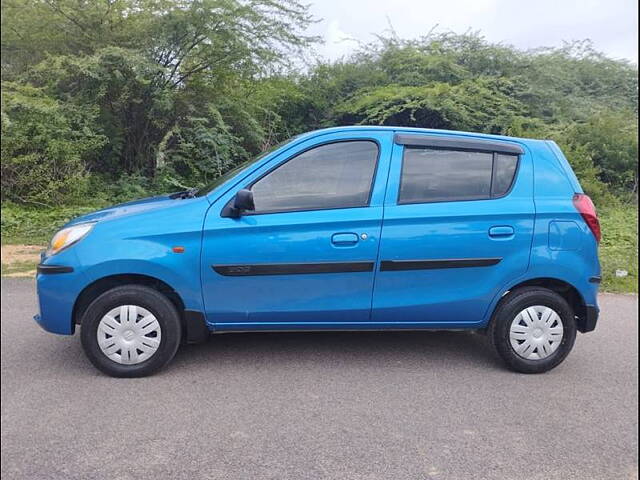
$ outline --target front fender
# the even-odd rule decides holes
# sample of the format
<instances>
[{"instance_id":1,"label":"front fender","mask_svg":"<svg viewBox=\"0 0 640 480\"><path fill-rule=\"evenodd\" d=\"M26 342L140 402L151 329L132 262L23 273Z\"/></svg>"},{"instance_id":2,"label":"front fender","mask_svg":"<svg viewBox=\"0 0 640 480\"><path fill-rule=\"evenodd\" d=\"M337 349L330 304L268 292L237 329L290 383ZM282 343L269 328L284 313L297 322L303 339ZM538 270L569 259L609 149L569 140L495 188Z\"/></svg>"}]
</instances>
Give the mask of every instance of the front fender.
<instances>
[{"instance_id":1,"label":"front fender","mask_svg":"<svg viewBox=\"0 0 640 480\"><path fill-rule=\"evenodd\" d=\"M142 275L159 280L170 286L181 297L186 309L192 310L203 311L198 264L193 265L180 260L170 261L168 266L147 260L129 259L120 259L118 260L111 260L92 265L85 269L85 274L89 281L87 286L103 278L118 275ZM173 265L176 261L179 265Z\"/></svg>"},{"instance_id":2,"label":"front fender","mask_svg":"<svg viewBox=\"0 0 640 480\"><path fill-rule=\"evenodd\" d=\"M175 203L170 207L144 212L138 215L117 218L97 223L90 235L74 247L82 269L91 283L108 276L132 274L143 275L160 280L168 285L178 293L187 309L202 310L202 297L200 279L200 260L202 237L202 225L205 213L210 204L202 197L186 203Z\"/></svg>"}]
</instances>

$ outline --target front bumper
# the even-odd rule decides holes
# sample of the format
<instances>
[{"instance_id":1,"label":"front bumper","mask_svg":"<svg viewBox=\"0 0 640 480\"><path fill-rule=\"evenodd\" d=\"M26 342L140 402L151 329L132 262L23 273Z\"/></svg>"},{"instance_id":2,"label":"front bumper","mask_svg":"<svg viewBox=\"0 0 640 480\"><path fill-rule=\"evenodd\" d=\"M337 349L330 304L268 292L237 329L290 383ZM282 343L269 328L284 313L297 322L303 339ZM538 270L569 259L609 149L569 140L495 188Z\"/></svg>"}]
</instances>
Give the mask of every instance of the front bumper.
<instances>
[{"instance_id":1,"label":"front bumper","mask_svg":"<svg viewBox=\"0 0 640 480\"><path fill-rule=\"evenodd\" d=\"M59 265L42 265L38 265L38 273L36 278L39 312L33 319L45 330L52 333L67 335L72 335L76 329L73 320L73 309L75 302L85 283L83 274L68 267L64 268Z\"/></svg>"}]
</instances>

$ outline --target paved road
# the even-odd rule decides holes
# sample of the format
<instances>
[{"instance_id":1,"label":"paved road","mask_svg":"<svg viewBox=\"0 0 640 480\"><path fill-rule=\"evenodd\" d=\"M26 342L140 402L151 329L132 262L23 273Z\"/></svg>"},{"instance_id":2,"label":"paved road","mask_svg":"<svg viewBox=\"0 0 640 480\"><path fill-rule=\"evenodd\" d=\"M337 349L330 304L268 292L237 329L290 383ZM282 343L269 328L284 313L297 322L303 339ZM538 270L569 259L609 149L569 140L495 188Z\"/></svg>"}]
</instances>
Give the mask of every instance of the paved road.
<instances>
[{"instance_id":1,"label":"paved road","mask_svg":"<svg viewBox=\"0 0 640 480\"><path fill-rule=\"evenodd\" d=\"M121 381L98 374L84 357L77 337L62 337L45 333L30 320L36 306L32 280L2 279L1 359L2 385L1 402L2 478L98 479L178 478L243 479L447 479L451 478L588 479L638 478L638 331L637 296L601 296L602 318L595 333L578 337L574 351L563 365L546 375L528 376L506 372L481 336L462 332L400 333L228 334L212 337L207 344L182 348L169 368L154 377Z\"/></svg>"}]
</instances>

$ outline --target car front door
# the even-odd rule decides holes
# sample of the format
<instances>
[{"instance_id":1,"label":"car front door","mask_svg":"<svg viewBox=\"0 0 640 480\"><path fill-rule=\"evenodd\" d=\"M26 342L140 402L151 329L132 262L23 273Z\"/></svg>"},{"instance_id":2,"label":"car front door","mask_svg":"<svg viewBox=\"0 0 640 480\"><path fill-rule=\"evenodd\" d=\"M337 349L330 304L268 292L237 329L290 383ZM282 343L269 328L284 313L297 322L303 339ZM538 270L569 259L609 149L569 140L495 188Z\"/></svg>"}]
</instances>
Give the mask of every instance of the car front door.
<instances>
[{"instance_id":1,"label":"car front door","mask_svg":"<svg viewBox=\"0 0 640 480\"><path fill-rule=\"evenodd\" d=\"M202 274L203 293L208 322L220 330L259 328L270 329L327 328L361 324L370 320L375 262L379 244L385 189L393 139L392 132L355 131L319 135L288 148L251 173L212 205L206 217L203 231ZM244 212L239 218L227 218L220 214L240 189L252 190L256 210Z\"/></svg>"},{"instance_id":2,"label":"car front door","mask_svg":"<svg viewBox=\"0 0 640 480\"><path fill-rule=\"evenodd\" d=\"M530 154L518 143L459 136L397 134L395 142L385 205L380 252L380 268L376 278L372 314L372 321L451 327L464 327L483 322L492 301L501 289L524 273L528 266L533 230L534 213L532 163Z\"/></svg>"}]
</instances>

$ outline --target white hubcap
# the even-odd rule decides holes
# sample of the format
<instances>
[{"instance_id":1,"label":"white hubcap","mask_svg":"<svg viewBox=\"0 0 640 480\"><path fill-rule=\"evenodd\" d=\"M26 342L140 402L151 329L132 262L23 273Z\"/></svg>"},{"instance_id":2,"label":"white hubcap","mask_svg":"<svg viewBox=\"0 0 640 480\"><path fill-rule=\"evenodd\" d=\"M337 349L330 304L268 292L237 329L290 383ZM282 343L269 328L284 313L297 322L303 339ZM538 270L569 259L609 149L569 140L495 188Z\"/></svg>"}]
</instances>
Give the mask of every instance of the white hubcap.
<instances>
[{"instance_id":1,"label":"white hubcap","mask_svg":"<svg viewBox=\"0 0 640 480\"><path fill-rule=\"evenodd\" d=\"M510 332L510 342L513 349L520 357L531 360L539 360L547 357L557 350L563 337L563 325L560 316L551 308L544 306L531 306L520 312L511 323Z\"/></svg>"},{"instance_id":2,"label":"white hubcap","mask_svg":"<svg viewBox=\"0 0 640 480\"><path fill-rule=\"evenodd\" d=\"M161 328L159 322L153 314L140 306L132 305L125 305L114 308L101 318L97 332L97 341L102 352L110 359L121 364L138 364L150 358L157 350L161 341Z\"/></svg>"}]
</instances>

